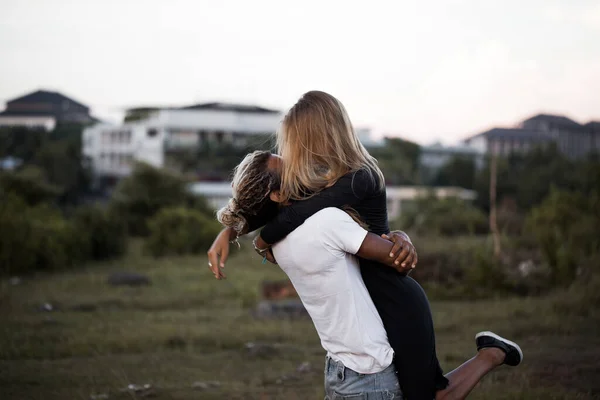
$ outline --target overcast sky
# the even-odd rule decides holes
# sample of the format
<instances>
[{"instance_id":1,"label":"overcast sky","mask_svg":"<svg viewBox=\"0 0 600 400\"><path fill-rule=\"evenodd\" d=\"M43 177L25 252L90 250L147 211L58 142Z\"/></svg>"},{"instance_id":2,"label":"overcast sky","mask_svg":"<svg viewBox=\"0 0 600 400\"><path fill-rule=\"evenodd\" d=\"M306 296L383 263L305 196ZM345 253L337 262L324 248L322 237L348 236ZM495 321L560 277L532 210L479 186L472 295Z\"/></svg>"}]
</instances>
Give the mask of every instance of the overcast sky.
<instances>
[{"instance_id":1,"label":"overcast sky","mask_svg":"<svg viewBox=\"0 0 600 400\"><path fill-rule=\"evenodd\" d=\"M61 91L92 107L95 116L117 120L123 107L143 105L183 105L195 102L224 101L251 103L287 110L303 92L316 88L330 92L345 104L355 125L372 127L376 134L399 135L425 144L440 139L447 144L495 125L507 126L538 112L561 113L582 122L600 118L600 0L474 0L370 1L197 0L183 1L127 0L0 0L0 102L39 88Z\"/></svg>"}]
</instances>

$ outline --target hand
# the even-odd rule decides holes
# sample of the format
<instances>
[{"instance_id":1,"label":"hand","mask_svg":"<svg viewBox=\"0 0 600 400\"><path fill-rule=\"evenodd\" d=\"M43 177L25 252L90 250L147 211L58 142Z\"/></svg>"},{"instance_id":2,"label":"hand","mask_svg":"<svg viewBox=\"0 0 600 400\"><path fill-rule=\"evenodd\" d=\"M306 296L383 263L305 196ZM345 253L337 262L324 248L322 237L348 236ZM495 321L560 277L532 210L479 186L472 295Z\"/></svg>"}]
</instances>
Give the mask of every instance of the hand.
<instances>
[{"instance_id":1,"label":"hand","mask_svg":"<svg viewBox=\"0 0 600 400\"><path fill-rule=\"evenodd\" d=\"M253 245L254 243L255 251L262 259L265 259L274 264L278 264L277 263L272 252L271 245L267 243L262 239L259 234L254 240ZM260 249L268 249L265 251L260 251Z\"/></svg>"},{"instance_id":2,"label":"hand","mask_svg":"<svg viewBox=\"0 0 600 400\"><path fill-rule=\"evenodd\" d=\"M382 235L382 238L389 240L394 243L390 253L391 258L395 257L394 264L402 269L414 269L418 261L418 256L416 250L409 237L403 231L393 231L388 235Z\"/></svg>"},{"instance_id":3,"label":"hand","mask_svg":"<svg viewBox=\"0 0 600 400\"><path fill-rule=\"evenodd\" d=\"M232 228L226 228L219 233L212 244L207 253L208 257L208 262L209 268L217 280L225 279L226 277L223 270L229 254L230 240L233 230Z\"/></svg>"}]
</instances>

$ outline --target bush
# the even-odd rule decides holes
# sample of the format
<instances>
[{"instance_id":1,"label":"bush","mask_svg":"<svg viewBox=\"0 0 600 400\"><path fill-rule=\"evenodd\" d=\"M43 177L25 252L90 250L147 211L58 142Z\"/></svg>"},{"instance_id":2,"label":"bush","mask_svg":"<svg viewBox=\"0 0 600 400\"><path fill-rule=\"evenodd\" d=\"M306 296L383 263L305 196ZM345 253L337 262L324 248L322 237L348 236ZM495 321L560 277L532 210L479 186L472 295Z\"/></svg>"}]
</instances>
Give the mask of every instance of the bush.
<instances>
[{"instance_id":1,"label":"bush","mask_svg":"<svg viewBox=\"0 0 600 400\"><path fill-rule=\"evenodd\" d=\"M526 222L526 230L534 236L543 255L551 270L551 276L554 284L567 284L573 281L579 271L584 273L597 266L591 261L600 256L600 197L596 194L586 195L579 193L554 190L541 205L533 209Z\"/></svg>"},{"instance_id":2,"label":"bush","mask_svg":"<svg viewBox=\"0 0 600 400\"><path fill-rule=\"evenodd\" d=\"M98 206L83 206L76 211L73 217L73 222L79 235L84 243L85 247L85 252L89 259L100 260L114 258L124 254L127 248L127 224L114 210L102 208Z\"/></svg>"},{"instance_id":3,"label":"bush","mask_svg":"<svg viewBox=\"0 0 600 400\"><path fill-rule=\"evenodd\" d=\"M398 225L419 235L442 235L449 236L481 234L488 232L488 225L487 218L483 212L473 206L469 203L456 198L438 199L434 197L428 197L417 200L414 209L405 211L401 216Z\"/></svg>"},{"instance_id":4,"label":"bush","mask_svg":"<svg viewBox=\"0 0 600 400\"><path fill-rule=\"evenodd\" d=\"M59 269L70 266L85 259L85 253L83 243L74 226L64 219L57 211L46 205L33 207L28 207L25 201L14 195L3 196L0 205L0 273L10 275L27 273L37 270L47 271Z\"/></svg>"},{"instance_id":5,"label":"bush","mask_svg":"<svg viewBox=\"0 0 600 400\"><path fill-rule=\"evenodd\" d=\"M192 207L201 213L207 215L211 215L210 210L202 200L194 198L187 190L187 181L182 177L146 164L137 164L131 175L120 182L113 195L112 202L112 207L127 221L129 233L135 236L147 236L149 232L148 221L164 208L184 206Z\"/></svg>"},{"instance_id":6,"label":"bush","mask_svg":"<svg viewBox=\"0 0 600 400\"><path fill-rule=\"evenodd\" d=\"M62 192L59 187L49 184L42 170L36 167L28 166L17 172L5 172L0 175L0 189L5 194L12 194L16 195L25 201L29 205L35 205L54 201L60 196Z\"/></svg>"},{"instance_id":7,"label":"bush","mask_svg":"<svg viewBox=\"0 0 600 400\"><path fill-rule=\"evenodd\" d=\"M146 250L155 257L170 255L197 254L207 250L220 230L220 225L214 220L209 218L202 213L198 211L181 207L175 208L167 208L160 211L149 223L150 234L145 244Z\"/></svg>"}]
</instances>

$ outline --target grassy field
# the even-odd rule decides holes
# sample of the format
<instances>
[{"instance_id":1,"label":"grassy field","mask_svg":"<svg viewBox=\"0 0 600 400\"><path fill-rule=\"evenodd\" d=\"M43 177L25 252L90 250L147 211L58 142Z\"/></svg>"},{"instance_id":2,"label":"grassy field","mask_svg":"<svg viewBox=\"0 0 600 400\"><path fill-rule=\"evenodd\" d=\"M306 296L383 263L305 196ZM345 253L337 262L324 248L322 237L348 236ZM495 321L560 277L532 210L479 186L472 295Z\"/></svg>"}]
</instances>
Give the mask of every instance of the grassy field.
<instances>
[{"instance_id":1,"label":"grassy field","mask_svg":"<svg viewBox=\"0 0 600 400\"><path fill-rule=\"evenodd\" d=\"M76 271L27 279L16 285L6 280L0 284L0 399L127 399L151 397L157 399L322 399L323 350L310 320L257 320L251 316L262 280L285 278L276 266L261 264L258 258L248 253L247 249L236 254L227 266L228 280L218 282L209 273L204 256L156 260L142 256L135 247L126 258L111 263L91 265ZM576 288L538 298L514 298L468 302L432 302L437 333L439 355L445 370L450 370L474 354L473 335L480 330L491 329L518 341L526 353L523 365L516 368L503 367L484 379L470 398L477 399L600 399L600 313L588 300L598 303L598 285L588 288ZM152 278L152 285L138 288L112 287L105 282L112 271L138 271ZM137 392L127 389L128 385L147 385L152 388ZM45 303L52 304L52 311L42 310Z\"/></svg>"}]
</instances>

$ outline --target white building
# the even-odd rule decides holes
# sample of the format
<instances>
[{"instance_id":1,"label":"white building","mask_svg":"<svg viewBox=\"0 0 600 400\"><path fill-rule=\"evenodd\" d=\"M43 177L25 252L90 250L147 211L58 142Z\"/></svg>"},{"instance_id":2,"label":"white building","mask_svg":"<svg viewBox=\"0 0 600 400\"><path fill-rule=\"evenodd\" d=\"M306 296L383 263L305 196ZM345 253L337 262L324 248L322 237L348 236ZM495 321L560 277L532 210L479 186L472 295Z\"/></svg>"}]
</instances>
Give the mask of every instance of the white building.
<instances>
[{"instance_id":1,"label":"white building","mask_svg":"<svg viewBox=\"0 0 600 400\"><path fill-rule=\"evenodd\" d=\"M145 162L156 167L163 167L165 163L165 153L170 150L185 149L199 149L210 143L229 143L235 146L244 146L250 138L259 135L273 134L278 127L282 116L279 111L252 106L218 103L208 103L189 107L179 108L135 109L130 113L136 117L120 126L100 124L85 129L83 133L83 153L91 164L96 175L113 176L117 177L129 175L133 161Z\"/></svg>"},{"instance_id":2,"label":"white building","mask_svg":"<svg viewBox=\"0 0 600 400\"><path fill-rule=\"evenodd\" d=\"M384 138L374 138L371 129L367 127L360 127L354 129L361 143L367 148L380 147L384 146Z\"/></svg>"},{"instance_id":3,"label":"white building","mask_svg":"<svg viewBox=\"0 0 600 400\"><path fill-rule=\"evenodd\" d=\"M459 198L466 201L472 201L477 197L474 191L456 187L440 187L398 186L389 186L386 188L388 216L390 220L397 218L401 213L404 206L420 198L432 195L439 198ZM205 196L209 204L215 211L226 205L229 200L232 196L231 182L195 182L188 187L193 194Z\"/></svg>"}]
</instances>

